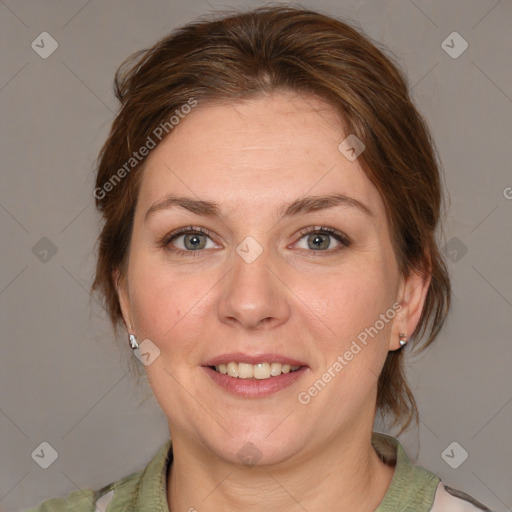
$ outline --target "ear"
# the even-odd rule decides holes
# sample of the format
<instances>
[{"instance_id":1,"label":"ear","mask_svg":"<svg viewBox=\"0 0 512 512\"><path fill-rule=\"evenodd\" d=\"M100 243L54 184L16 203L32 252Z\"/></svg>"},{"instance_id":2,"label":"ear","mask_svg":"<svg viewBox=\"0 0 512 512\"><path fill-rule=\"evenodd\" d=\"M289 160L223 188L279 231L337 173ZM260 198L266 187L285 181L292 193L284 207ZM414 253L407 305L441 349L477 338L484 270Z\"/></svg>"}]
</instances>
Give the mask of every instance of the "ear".
<instances>
[{"instance_id":1,"label":"ear","mask_svg":"<svg viewBox=\"0 0 512 512\"><path fill-rule=\"evenodd\" d=\"M401 348L399 341L400 337L400 333L405 333L409 339L416 328L421 316L431 281L430 262L428 262L428 268L423 275L418 271L411 271L407 277L402 277L401 280L397 297L397 301L402 307L397 313L393 326L389 349L391 351Z\"/></svg>"},{"instance_id":2,"label":"ear","mask_svg":"<svg viewBox=\"0 0 512 512\"><path fill-rule=\"evenodd\" d=\"M127 332L131 334L136 334L134 331L134 325L131 310L131 305L127 281L124 276L120 273L119 269L115 269L112 273L112 277L117 294L121 309L123 318Z\"/></svg>"}]
</instances>

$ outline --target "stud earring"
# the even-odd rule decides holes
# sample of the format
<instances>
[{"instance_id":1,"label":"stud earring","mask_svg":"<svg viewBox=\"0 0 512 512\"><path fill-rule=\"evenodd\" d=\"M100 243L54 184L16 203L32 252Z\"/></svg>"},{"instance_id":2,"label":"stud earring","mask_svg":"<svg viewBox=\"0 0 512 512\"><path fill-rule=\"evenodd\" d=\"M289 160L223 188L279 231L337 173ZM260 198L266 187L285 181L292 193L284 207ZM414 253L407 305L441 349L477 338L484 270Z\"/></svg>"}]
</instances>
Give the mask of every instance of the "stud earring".
<instances>
[{"instance_id":1,"label":"stud earring","mask_svg":"<svg viewBox=\"0 0 512 512\"><path fill-rule=\"evenodd\" d=\"M405 346L408 340L407 339L407 334L405 333L399 333L399 338L400 338L399 342L401 347ZM404 338L406 339L401 339Z\"/></svg>"},{"instance_id":2,"label":"stud earring","mask_svg":"<svg viewBox=\"0 0 512 512\"><path fill-rule=\"evenodd\" d=\"M130 334L129 337L129 341L130 347L134 350L140 347L138 343L135 335L134 334Z\"/></svg>"}]
</instances>

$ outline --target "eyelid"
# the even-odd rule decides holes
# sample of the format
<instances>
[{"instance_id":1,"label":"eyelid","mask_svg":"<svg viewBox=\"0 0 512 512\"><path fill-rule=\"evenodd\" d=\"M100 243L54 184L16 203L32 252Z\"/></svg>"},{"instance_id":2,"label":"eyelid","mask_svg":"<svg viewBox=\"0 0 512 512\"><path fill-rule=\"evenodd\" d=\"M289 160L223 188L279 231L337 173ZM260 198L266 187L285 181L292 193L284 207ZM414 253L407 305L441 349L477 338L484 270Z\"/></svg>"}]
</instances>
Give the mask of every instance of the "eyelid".
<instances>
[{"instance_id":1,"label":"eyelid","mask_svg":"<svg viewBox=\"0 0 512 512\"><path fill-rule=\"evenodd\" d=\"M159 245L163 246L167 246L174 239L184 234L192 234L198 232L212 238L213 234L209 229L198 226L194 226L190 225L175 230L167 234L160 240ZM188 252L195 252L193 251L185 251Z\"/></svg>"},{"instance_id":2,"label":"eyelid","mask_svg":"<svg viewBox=\"0 0 512 512\"><path fill-rule=\"evenodd\" d=\"M352 243L352 240L344 233L333 228L327 226L321 225L323 226L310 226L302 229L298 232L302 237L314 233L326 233L330 235L335 235L345 243L348 245Z\"/></svg>"}]
</instances>

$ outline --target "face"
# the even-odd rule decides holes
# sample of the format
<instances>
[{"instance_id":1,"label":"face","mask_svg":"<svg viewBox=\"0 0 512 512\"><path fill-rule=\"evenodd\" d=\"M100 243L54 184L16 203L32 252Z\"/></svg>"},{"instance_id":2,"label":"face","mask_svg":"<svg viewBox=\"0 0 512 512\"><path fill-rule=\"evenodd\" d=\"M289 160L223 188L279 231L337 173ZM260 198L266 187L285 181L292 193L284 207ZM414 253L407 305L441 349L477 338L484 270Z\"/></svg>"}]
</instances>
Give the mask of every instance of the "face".
<instances>
[{"instance_id":1,"label":"face","mask_svg":"<svg viewBox=\"0 0 512 512\"><path fill-rule=\"evenodd\" d=\"M331 106L313 97L305 98L292 93L277 94L231 105L198 105L148 157L143 175L136 209L127 270L118 289L125 322L140 341L148 339L158 357L144 368L155 395L167 417L174 442L181 440L232 463L250 454L262 464L298 460L341 440L372 429L378 378L388 351L398 348L398 331L412 332L420 315L426 289L418 280L400 278L382 199L356 160L348 160L338 148L344 137Z\"/></svg>"}]
</instances>

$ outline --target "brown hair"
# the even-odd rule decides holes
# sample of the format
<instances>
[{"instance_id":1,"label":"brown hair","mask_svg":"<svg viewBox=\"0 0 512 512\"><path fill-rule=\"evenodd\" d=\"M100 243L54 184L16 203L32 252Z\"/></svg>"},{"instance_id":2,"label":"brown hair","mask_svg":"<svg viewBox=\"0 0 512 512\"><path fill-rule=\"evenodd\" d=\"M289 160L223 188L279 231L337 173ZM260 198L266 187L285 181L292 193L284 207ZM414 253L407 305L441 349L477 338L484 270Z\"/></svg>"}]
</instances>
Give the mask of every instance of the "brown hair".
<instances>
[{"instance_id":1,"label":"brown hair","mask_svg":"<svg viewBox=\"0 0 512 512\"><path fill-rule=\"evenodd\" d=\"M123 273L127 259L134 214L144 160L136 151L155 138L155 130L165 122L170 134L169 119L193 100L200 104L204 101L231 102L277 91L293 91L316 96L328 102L339 115L345 134L355 134L366 146L358 161L382 196L390 225L394 250L401 274L407 276L412 269L432 277L423 311L412 341L422 350L433 342L444 322L450 306L451 287L445 263L436 238L443 201L437 154L427 126L411 101L406 80L399 68L378 46L349 25L315 11L279 6L267 6L245 13L229 13L212 20L201 20L179 28L147 50L134 55L120 66L115 79L115 93L122 105L99 156L95 195L97 209L102 212L104 223L99 240L99 252L93 289L101 293L115 329L122 317L112 273L117 268ZM418 422L417 406L405 379L402 349L388 353L378 384L377 408L383 418L389 417L405 431L413 419Z\"/></svg>"}]
</instances>

